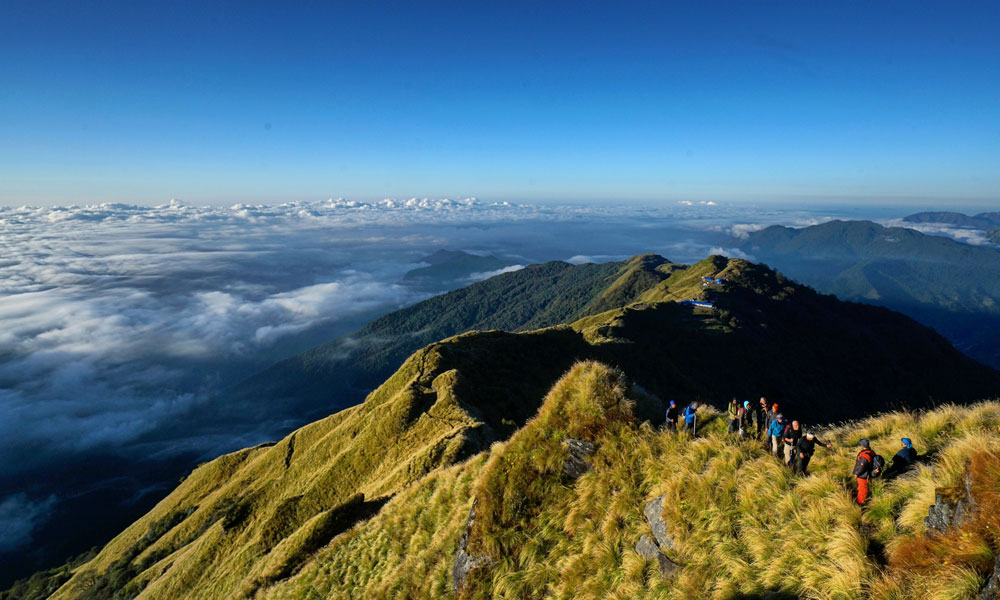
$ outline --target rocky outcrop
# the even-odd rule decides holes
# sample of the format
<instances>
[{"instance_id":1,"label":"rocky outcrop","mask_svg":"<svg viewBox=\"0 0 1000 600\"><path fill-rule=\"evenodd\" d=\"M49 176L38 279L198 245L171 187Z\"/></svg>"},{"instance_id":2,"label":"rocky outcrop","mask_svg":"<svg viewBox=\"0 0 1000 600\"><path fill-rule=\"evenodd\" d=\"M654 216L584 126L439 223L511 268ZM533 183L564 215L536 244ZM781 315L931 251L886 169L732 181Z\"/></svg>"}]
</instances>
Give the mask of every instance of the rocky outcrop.
<instances>
[{"instance_id":1,"label":"rocky outcrop","mask_svg":"<svg viewBox=\"0 0 1000 600\"><path fill-rule=\"evenodd\" d=\"M674 550L674 545L667 532L666 524L663 518L663 506L665 499L665 495L661 495L647 503L644 508L644 514L650 526L652 532L660 549L665 550Z\"/></svg>"},{"instance_id":2,"label":"rocky outcrop","mask_svg":"<svg viewBox=\"0 0 1000 600\"><path fill-rule=\"evenodd\" d=\"M593 443L588 441L570 438L565 438L562 443L569 449L569 456L563 466L563 473L571 479L576 479L590 471L592 467L586 460L597 450Z\"/></svg>"},{"instance_id":3,"label":"rocky outcrop","mask_svg":"<svg viewBox=\"0 0 1000 600\"><path fill-rule=\"evenodd\" d=\"M655 540L647 535L641 536L635 547L636 552L648 560L656 560L661 576L666 579L670 577L681 567L663 553L668 550L674 550L674 545L667 532L666 524L662 516L665 495L661 495L646 504L643 511Z\"/></svg>"},{"instance_id":4,"label":"rocky outcrop","mask_svg":"<svg viewBox=\"0 0 1000 600\"><path fill-rule=\"evenodd\" d=\"M976 509L976 504L972 494L972 477L967 465L961 485L949 488L936 488L935 493L935 504L930 507L924 523L929 532L944 533L960 528L974 513Z\"/></svg>"},{"instance_id":5,"label":"rocky outcrop","mask_svg":"<svg viewBox=\"0 0 1000 600\"><path fill-rule=\"evenodd\" d=\"M669 578L680 567L661 552L656 543L647 535L643 535L635 546L635 550L639 555L648 560L653 560L657 561L660 573L663 578Z\"/></svg>"},{"instance_id":6,"label":"rocky outcrop","mask_svg":"<svg viewBox=\"0 0 1000 600\"><path fill-rule=\"evenodd\" d=\"M454 563L452 573L455 596L459 596L468 574L474 570L480 568L487 567L491 564L491 560L485 556L474 556L468 553L468 541L475 515L476 505L474 501L465 529L459 543L459 546Z\"/></svg>"}]
</instances>

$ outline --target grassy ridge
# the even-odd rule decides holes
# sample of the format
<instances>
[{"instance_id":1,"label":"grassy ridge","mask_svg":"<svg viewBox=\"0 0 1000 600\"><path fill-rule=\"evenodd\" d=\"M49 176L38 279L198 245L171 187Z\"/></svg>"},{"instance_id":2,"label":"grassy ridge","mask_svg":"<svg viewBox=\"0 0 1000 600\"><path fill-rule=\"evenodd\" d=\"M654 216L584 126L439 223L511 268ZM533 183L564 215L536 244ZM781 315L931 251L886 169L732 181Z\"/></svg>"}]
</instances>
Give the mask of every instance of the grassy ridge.
<instances>
[{"instance_id":1,"label":"grassy ridge","mask_svg":"<svg viewBox=\"0 0 1000 600\"><path fill-rule=\"evenodd\" d=\"M967 460L1000 449L1000 403L993 402L964 407L947 406L925 413L892 413L818 432L823 439L835 443L834 451L818 451L809 477L796 477L753 443L737 443L723 433L723 418L711 409L702 410L707 436L695 441L630 423L622 410L625 387L616 371L593 364L578 366L554 388L540 414L509 442L492 448L488 462L480 455L461 465L434 474L400 493L376 518L333 540L296 576L265 591L264 598L452 598L450 568L474 498L478 499L475 526L481 548L493 548L495 564L479 573L462 593L471 598L755 598L771 592L804 598L968 598L985 581L982 566L999 550L994 539L984 539L979 555L920 571L895 558L915 540L925 540L922 521L938 487L958 482ZM913 438L923 454L933 457L897 479L874 482L872 506L863 511L850 503L850 472L858 439L869 436L875 448L886 454L904 434ZM664 516L676 548L670 557L683 566L674 580L663 580L655 566L634 552L635 541L649 530L641 511L647 499L666 493ZM560 438L589 431L599 450L591 459L593 470L568 487L557 475L565 454ZM617 415L594 429L593 410L608 407ZM1000 477L988 482L1000 491Z\"/></svg>"},{"instance_id":2,"label":"grassy ridge","mask_svg":"<svg viewBox=\"0 0 1000 600\"><path fill-rule=\"evenodd\" d=\"M917 530L910 520L929 482L952 477L954 464L891 489L899 491L879 520L866 523L850 510L845 487L854 450L843 449L835 457L817 454L814 477L798 481L752 444L736 444L723 437L718 413L707 407L701 414L707 438L692 442L657 432L641 423L660 414L662 403L643 389L663 396L724 400L730 392L782 389L798 416L837 418L889 405L895 397L928 403L939 389L965 401L980 390L997 388L996 374L959 355L942 338L887 310L838 302L745 261L712 257L686 269L653 260L656 279L637 302L580 319L571 325L524 332L469 332L422 348L363 403L296 431L279 442L221 457L197 469L161 504L117 537L92 560L72 568L72 577L51 597L68 598L442 598L451 592L451 565L474 500L481 507L469 536L471 552L481 552L492 561L489 568L472 574L464 593L473 597L526 597L532 589L557 597L735 597L779 588L810 597L864 597L886 575L889 548ZM684 566L674 580L666 583L632 548L647 530L641 507L651 497L667 492L671 499L666 514L677 552L670 557ZM957 409L965 428L939 423L940 417L901 416L898 427L922 447L946 456L945 447L972 429L985 436L994 422L997 406L988 404L971 418ZM595 442L592 470L574 482L561 477L565 437ZM863 431L877 443L899 432L878 421L828 433L842 448ZM607 289L633 295L650 269L639 256ZM713 300L716 311L682 306L670 300L697 297ZM768 543L792 522L794 545ZM702 288L702 275L726 276L724 288Z\"/></svg>"},{"instance_id":3,"label":"grassy ridge","mask_svg":"<svg viewBox=\"0 0 1000 600\"><path fill-rule=\"evenodd\" d=\"M257 537L240 535L240 526L266 535L271 522L266 511L229 510L205 529L219 505L199 520L200 508L160 536L138 556L139 561L200 531L203 535L150 565L126 588L144 598L262 597L267 598L453 598L451 567L474 500L478 503L472 547L492 553L494 564L476 573L463 593L469 597L520 598L542 596L558 598L750 598L775 591L802 598L966 598L985 581L983 566L998 552L995 538L981 533L971 545L979 549L931 569L914 570L914 543L924 543L922 519L937 487L957 484L969 459L1000 452L1000 403L942 407L926 413L894 413L819 431L820 437L835 444L834 451L818 450L809 477L796 477L753 442L737 442L724 433L724 418L710 407L699 413L704 437L696 440L656 431L631 417L628 385L619 371L592 362L575 367L552 389L537 416L509 440L452 467L435 469L401 486L381 510L297 557L295 569L287 572L279 565L318 524L312 518L265 556L254 558ZM179 510L202 505L219 492L247 493L265 474L232 480L245 467L284 460L286 444L252 449L214 461L196 471L164 505L82 567L54 598L87 598L97 572L108 569ZM895 480L874 482L872 506L863 512L850 503L850 471L859 438L868 436L876 449L887 455L901 436L910 436L928 461ZM656 566L635 553L634 544L649 528L641 512L646 501L662 493L669 498L663 513L674 547L669 556L682 567L672 580L662 580ZM566 454L562 441L567 435L595 441L598 451L588 460L594 470L569 483L558 475ZM1000 478L984 482L1000 492Z\"/></svg>"}]
</instances>

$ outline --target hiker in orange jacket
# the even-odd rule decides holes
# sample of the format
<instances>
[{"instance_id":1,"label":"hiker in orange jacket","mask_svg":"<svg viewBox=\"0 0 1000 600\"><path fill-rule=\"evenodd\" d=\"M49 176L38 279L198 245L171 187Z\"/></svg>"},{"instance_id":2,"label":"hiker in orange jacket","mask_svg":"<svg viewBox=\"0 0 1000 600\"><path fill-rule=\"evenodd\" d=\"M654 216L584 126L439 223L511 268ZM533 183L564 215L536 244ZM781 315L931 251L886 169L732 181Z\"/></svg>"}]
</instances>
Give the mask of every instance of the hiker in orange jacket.
<instances>
[{"instance_id":1,"label":"hiker in orange jacket","mask_svg":"<svg viewBox=\"0 0 1000 600\"><path fill-rule=\"evenodd\" d=\"M858 488L856 503L863 506L867 500L868 494L868 482L873 472L875 452L870 448L870 443L868 439L860 439L860 445L862 449L859 453L857 457L853 473L857 480Z\"/></svg>"}]
</instances>

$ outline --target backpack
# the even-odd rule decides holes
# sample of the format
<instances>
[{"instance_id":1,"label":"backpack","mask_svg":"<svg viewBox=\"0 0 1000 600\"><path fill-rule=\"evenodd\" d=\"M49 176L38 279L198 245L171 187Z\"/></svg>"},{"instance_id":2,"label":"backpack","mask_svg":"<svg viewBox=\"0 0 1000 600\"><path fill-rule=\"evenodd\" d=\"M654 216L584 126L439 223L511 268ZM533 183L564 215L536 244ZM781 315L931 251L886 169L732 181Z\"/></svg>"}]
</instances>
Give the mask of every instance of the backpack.
<instances>
[{"instance_id":1,"label":"backpack","mask_svg":"<svg viewBox=\"0 0 1000 600\"><path fill-rule=\"evenodd\" d=\"M880 455L873 452L871 474L872 477L878 477L882 475L884 471L886 463L885 459Z\"/></svg>"}]
</instances>

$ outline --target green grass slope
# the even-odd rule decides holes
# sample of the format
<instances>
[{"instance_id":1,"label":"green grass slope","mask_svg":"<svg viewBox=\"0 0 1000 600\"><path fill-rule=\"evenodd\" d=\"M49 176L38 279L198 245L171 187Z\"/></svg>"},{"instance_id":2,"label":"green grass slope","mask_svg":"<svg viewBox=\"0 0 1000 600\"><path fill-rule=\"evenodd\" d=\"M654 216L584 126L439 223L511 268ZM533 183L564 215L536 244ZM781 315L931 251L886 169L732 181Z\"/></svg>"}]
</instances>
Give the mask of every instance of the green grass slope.
<instances>
[{"instance_id":1,"label":"green grass slope","mask_svg":"<svg viewBox=\"0 0 1000 600\"><path fill-rule=\"evenodd\" d=\"M301 428L281 441L223 456L198 468L148 514L124 531L90 560L58 573L59 580L39 581L36 590L69 577L52 598L299 598L446 597L452 583L449 569L475 497L481 507L468 537L470 551L488 553L490 571L471 575L466 595L522 597L531 586L557 596L623 594L641 578L661 594L669 586L648 582L647 566L611 543L620 532L636 532L635 507L681 464L704 476L711 457L725 455L714 480L689 479L703 493L735 489L722 478L748 460L768 460L750 447L718 445L708 455L690 454L698 446L659 436L641 422L658 419L664 405L654 396L723 401L738 391L775 397L798 416L831 421L905 402L924 405L935 399L964 401L997 393L997 374L962 356L934 332L881 308L841 302L800 286L763 267L740 260L712 257L689 267L658 264L662 277L635 302L563 325L529 332L475 331L430 344L414 354L363 403ZM590 461L598 478L591 491L559 476L568 437L590 441L598 448ZM554 557L575 556L572 583L560 584ZM691 308L673 301L695 297L712 300L718 309ZM701 276L723 276L730 282L722 287L702 288ZM703 419L710 432L722 426L708 409ZM591 572L592 561L604 561L606 571ZM786 586L772 575L760 585ZM705 585L692 579L686 591Z\"/></svg>"},{"instance_id":2,"label":"green grass slope","mask_svg":"<svg viewBox=\"0 0 1000 600\"><path fill-rule=\"evenodd\" d=\"M551 388L537 414L508 440L453 466L437 468L403 486L376 511L349 513L335 501L262 556L240 527L265 535L275 527L268 513L230 514L206 527L193 503L203 504L228 481L281 447L252 449L222 458L202 467L155 511L82 566L52 598L94 598L99 573L131 556L143 569L118 592L120 597L152 598L383 599L456 597L453 567L463 537L472 556L486 559L465 578L459 598L571 598L746 599L750 598L881 599L924 598L935 600L972 598L985 583L1000 546L989 514L946 536L929 535L922 522L938 488L960 484L970 465L978 465L976 497L985 509L1000 492L1000 402L887 414L817 432L834 450L819 449L807 477L795 476L753 442L739 442L724 433L724 417L709 407L700 411L703 433L699 440L656 431L635 417L634 406L648 400L619 370L591 362L577 364ZM874 482L872 504L863 511L850 503L851 469L858 439L868 437L876 449L887 455L903 435L913 439L924 458L916 468L894 479ZM661 494L668 498L660 512L671 547L664 552L678 569L668 577L634 549L639 539L652 533L643 507ZM592 442L596 451L586 459L591 470L576 479L565 476L568 438ZM187 544L166 555L163 549L189 539Z\"/></svg>"},{"instance_id":3,"label":"green grass slope","mask_svg":"<svg viewBox=\"0 0 1000 600\"><path fill-rule=\"evenodd\" d=\"M434 474L396 496L377 517L332 540L297 575L266 590L262 598L453 598L452 567L461 539L468 532L468 548L491 561L470 574L461 589L460 598L670 599L811 598L819 599L914 598L958 600L972 598L983 585L999 549L995 533L974 524L946 537L928 536L922 521L938 487L959 484L968 459L992 463L978 493L981 501L1000 491L1000 402L963 407L946 406L930 412L889 414L819 432L821 438L834 444L833 451L818 450L810 476L797 477L753 443L738 443L724 433L723 417L708 409L701 413L708 435L698 440L657 432L628 418L628 385L617 371L595 364L580 365L555 386L536 418L508 442L461 465ZM876 449L894 448L900 436L911 436L928 460L896 479L874 482L872 504L863 511L850 503L850 471L859 438L868 436ZM655 564L636 553L636 542L652 532L642 510L648 501L661 495L668 497L661 514L673 547L667 553L680 569L664 579ZM562 439L569 435L590 439L598 449L589 461L594 470L568 483L560 472L567 455ZM940 543L953 553L946 559L932 554ZM934 563L934 568L911 568L921 559Z\"/></svg>"}]
</instances>

